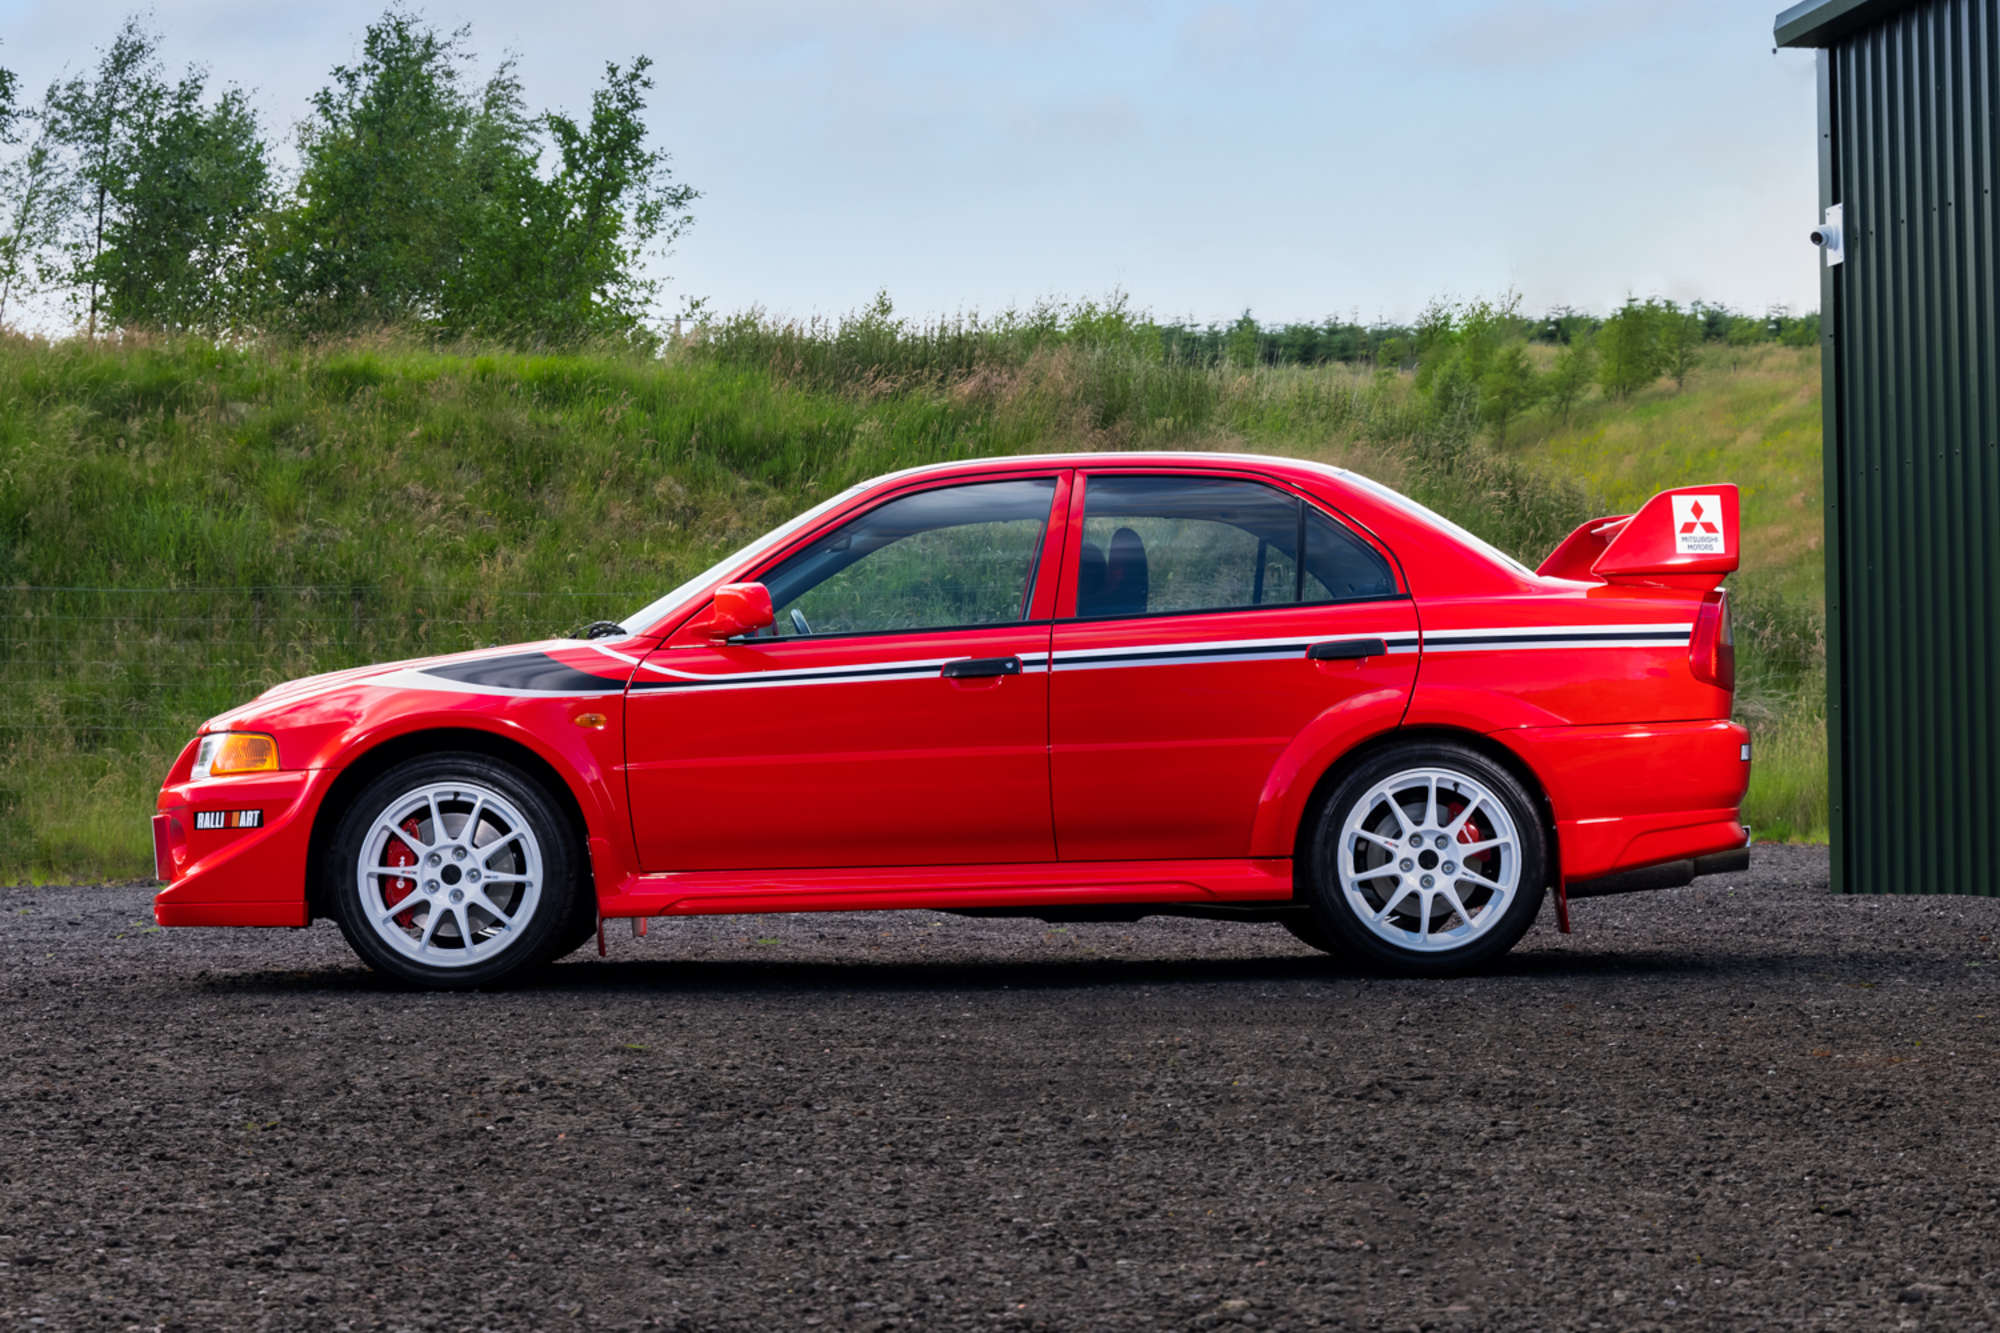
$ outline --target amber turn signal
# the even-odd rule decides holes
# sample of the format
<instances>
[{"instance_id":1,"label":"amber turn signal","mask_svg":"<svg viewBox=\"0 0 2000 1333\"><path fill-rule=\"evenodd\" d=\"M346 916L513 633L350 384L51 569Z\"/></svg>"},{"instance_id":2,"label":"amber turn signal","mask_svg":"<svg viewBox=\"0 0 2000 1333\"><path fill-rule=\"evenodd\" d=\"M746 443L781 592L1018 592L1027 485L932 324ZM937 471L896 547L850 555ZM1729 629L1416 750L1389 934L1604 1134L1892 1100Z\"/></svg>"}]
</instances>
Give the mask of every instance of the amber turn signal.
<instances>
[{"instance_id":1,"label":"amber turn signal","mask_svg":"<svg viewBox=\"0 0 2000 1333\"><path fill-rule=\"evenodd\" d=\"M228 732L203 736L191 777L197 780L213 777L277 770L279 766L275 739L268 735L257 733Z\"/></svg>"},{"instance_id":2,"label":"amber turn signal","mask_svg":"<svg viewBox=\"0 0 2000 1333\"><path fill-rule=\"evenodd\" d=\"M594 729L602 729L606 724L607 718L603 713L587 712L576 715L573 719L578 726Z\"/></svg>"}]
</instances>

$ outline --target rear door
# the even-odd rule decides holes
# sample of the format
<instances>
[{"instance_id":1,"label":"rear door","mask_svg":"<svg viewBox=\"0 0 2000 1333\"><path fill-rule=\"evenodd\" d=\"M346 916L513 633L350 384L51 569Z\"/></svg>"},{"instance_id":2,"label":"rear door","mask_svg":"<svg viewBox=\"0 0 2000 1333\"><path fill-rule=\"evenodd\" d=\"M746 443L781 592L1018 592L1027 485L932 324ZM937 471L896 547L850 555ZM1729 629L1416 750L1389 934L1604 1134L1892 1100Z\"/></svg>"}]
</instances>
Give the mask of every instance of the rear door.
<instances>
[{"instance_id":1,"label":"rear door","mask_svg":"<svg viewBox=\"0 0 2000 1333\"><path fill-rule=\"evenodd\" d=\"M1341 708L1357 726L1395 726L1406 708L1418 661L1418 620L1388 554L1366 535L1296 493L1242 474L1108 471L1079 475L1071 501L1064 584L1053 634L1050 695L1051 767L1058 855L1065 861L1247 857L1259 800L1284 750L1322 713Z\"/></svg>"},{"instance_id":2,"label":"rear door","mask_svg":"<svg viewBox=\"0 0 2000 1333\"><path fill-rule=\"evenodd\" d=\"M1069 483L1061 473L915 487L894 495L786 554L755 576L769 587L778 618L772 632L719 644L687 630L643 660L628 694L628 780L641 865L647 871L979 864L1050 861L1054 857L1047 758L1047 658L1056 561L1041 559Z\"/></svg>"}]
</instances>

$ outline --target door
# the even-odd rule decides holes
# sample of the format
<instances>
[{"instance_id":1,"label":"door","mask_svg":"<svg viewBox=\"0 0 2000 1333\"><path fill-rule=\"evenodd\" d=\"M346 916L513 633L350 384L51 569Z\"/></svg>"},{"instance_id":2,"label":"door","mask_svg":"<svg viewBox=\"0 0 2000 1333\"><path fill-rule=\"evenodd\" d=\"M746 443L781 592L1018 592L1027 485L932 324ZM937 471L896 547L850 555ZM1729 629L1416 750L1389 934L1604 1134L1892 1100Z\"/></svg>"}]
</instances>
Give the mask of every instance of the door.
<instances>
[{"instance_id":1,"label":"door","mask_svg":"<svg viewBox=\"0 0 2000 1333\"><path fill-rule=\"evenodd\" d=\"M1405 710L1418 663L1417 619L1385 552L1368 538L1297 494L1240 475L1119 472L1080 476L1072 503L1063 609L1052 636L1051 763L1058 853L1063 860L1248 857L1260 797L1282 753L1314 719L1337 708L1357 727L1394 726Z\"/></svg>"},{"instance_id":2,"label":"door","mask_svg":"<svg viewBox=\"0 0 2000 1333\"><path fill-rule=\"evenodd\" d=\"M897 493L790 552L754 577L769 587L778 623L757 636L716 644L690 630L647 657L636 672L628 704L628 780L641 865L648 871L972 864L1047 861L1054 857L1047 753L1048 643L1056 561L1041 559L1068 478L1048 475L927 487Z\"/></svg>"}]
</instances>

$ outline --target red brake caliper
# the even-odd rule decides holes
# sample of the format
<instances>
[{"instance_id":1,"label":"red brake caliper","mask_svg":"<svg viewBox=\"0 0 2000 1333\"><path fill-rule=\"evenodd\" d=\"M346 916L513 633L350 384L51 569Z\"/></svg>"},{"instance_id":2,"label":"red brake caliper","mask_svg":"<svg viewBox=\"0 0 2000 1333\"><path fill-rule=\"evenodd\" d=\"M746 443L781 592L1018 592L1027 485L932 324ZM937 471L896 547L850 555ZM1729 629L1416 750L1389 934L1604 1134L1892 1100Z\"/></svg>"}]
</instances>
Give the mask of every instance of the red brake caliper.
<instances>
[{"instance_id":1,"label":"red brake caliper","mask_svg":"<svg viewBox=\"0 0 2000 1333\"><path fill-rule=\"evenodd\" d=\"M404 839L393 839L385 853L385 864L398 868L416 864L420 857ZM416 891L416 880L399 878L386 881L383 894L385 905L393 907ZM399 827L413 838L419 834L420 825L417 817L413 815ZM414 909L396 914L395 923L404 928L413 927Z\"/></svg>"}]
</instances>

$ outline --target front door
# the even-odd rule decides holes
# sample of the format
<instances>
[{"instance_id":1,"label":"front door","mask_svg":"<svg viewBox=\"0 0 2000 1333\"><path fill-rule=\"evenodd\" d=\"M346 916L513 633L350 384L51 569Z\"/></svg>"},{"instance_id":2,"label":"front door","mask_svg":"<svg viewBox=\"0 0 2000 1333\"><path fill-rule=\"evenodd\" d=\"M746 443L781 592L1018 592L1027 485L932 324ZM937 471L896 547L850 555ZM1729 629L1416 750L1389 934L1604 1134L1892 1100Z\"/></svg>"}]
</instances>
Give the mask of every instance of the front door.
<instances>
[{"instance_id":1,"label":"front door","mask_svg":"<svg viewBox=\"0 0 2000 1333\"><path fill-rule=\"evenodd\" d=\"M1418 661L1418 619L1383 550L1301 496L1238 475L1123 473L1078 476L1068 543L1071 570L1052 641L1051 758L1059 856L1066 860L1248 857L1260 799L1284 751L1316 719L1337 708L1358 731L1396 725L1406 708Z\"/></svg>"},{"instance_id":2,"label":"front door","mask_svg":"<svg viewBox=\"0 0 2000 1333\"><path fill-rule=\"evenodd\" d=\"M923 487L890 497L752 575L770 589L778 624L760 635L716 645L691 632L650 654L635 673L628 705L628 781L641 866L648 871L978 864L1049 861L1054 858L1047 749L1049 623L1056 561L1041 558L1067 478L1055 475Z\"/></svg>"}]
</instances>

